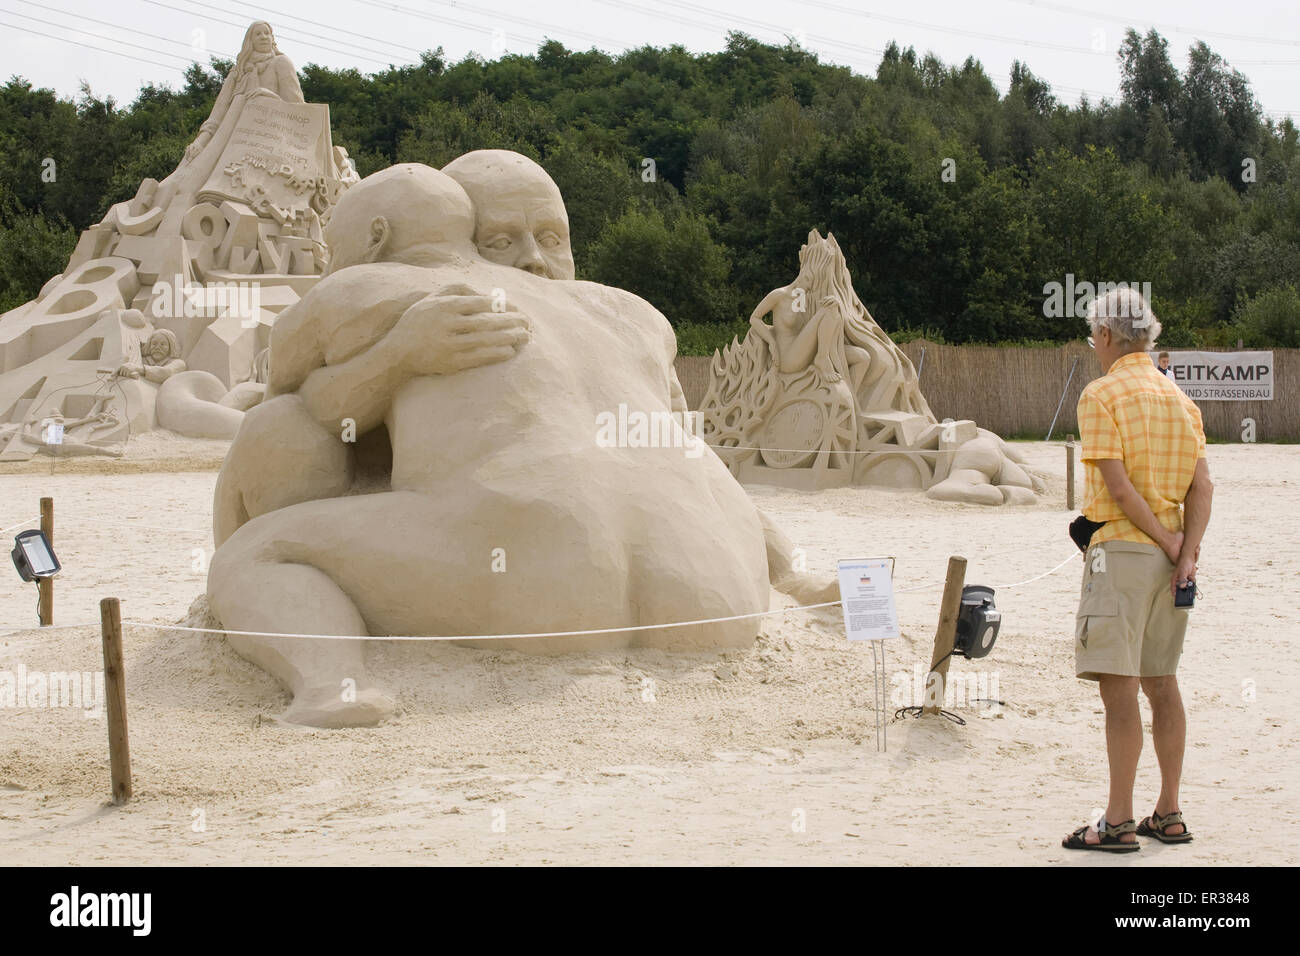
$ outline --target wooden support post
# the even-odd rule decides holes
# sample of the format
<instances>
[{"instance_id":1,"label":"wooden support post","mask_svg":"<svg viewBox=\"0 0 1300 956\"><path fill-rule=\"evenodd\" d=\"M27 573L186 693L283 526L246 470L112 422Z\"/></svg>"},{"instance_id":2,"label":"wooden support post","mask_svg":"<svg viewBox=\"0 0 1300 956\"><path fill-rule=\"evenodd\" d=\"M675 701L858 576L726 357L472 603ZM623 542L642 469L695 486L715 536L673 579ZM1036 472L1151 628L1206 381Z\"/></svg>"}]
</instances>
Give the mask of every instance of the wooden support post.
<instances>
[{"instance_id":1,"label":"wooden support post","mask_svg":"<svg viewBox=\"0 0 1300 956\"><path fill-rule=\"evenodd\" d=\"M1075 446L1073 434L1067 434L1066 455L1066 486L1067 510L1073 511L1075 507Z\"/></svg>"},{"instance_id":2,"label":"wooden support post","mask_svg":"<svg viewBox=\"0 0 1300 956\"><path fill-rule=\"evenodd\" d=\"M120 601L116 598L106 598L100 601L104 660L105 687L110 759L111 781L113 803L122 805L132 797L132 789L126 708L126 699L123 660Z\"/></svg>"},{"instance_id":3,"label":"wooden support post","mask_svg":"<svg viewBox=\"0 0 1300 956\"><path fill-rule=\"evenodd\" d=\"M953 648L967 562L964 557L951 556L949 560L938 625L935 637L929 674L926 683L926 702L923 712L927 714L938 714L942 708L946 681Z\"/></svg>"},{"instance_id":4,"label":"wooden support post","mask_svg":"<svg viewBox=\"0 0 1300 956\"><path fill-rule=\"evenodd\" d=\"M54 583L52 578L41 578L38 584L38 613L41 626L51 626L53 622L53 591ZM54 527L53 498L43 496L40 500L40 520L41 528L52 549L54 545Z\"/></svg>"}]
</instances>

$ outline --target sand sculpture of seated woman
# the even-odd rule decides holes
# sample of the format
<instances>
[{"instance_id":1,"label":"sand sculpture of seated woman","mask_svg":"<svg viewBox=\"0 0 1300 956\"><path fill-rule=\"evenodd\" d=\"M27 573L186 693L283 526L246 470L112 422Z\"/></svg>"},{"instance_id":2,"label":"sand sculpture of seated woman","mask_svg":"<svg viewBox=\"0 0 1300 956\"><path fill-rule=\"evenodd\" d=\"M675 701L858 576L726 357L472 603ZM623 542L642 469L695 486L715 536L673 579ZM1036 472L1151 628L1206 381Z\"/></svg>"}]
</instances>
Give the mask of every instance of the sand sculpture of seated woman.
<instances>
[{"instance_id":1,"label":"sand sculpture of seated woman","mask_svg":"<svg viewBox=\"0 0 1300 956\"><path fill-rule=\"evenodd\" d=\"M932 497L992 504L1033 500L1034 479L1018 465L1018 456L996 436L976 428L973 422L938 422L921 392L912 362L880 328L855 293L843 254L833 236L813 230L799 252L800 270L794 281L769 293L752 312L750 334L715 355L710 385L701 406L702 434L741 479L812 488L838 484L862 483L924 488Z\"/></svg>"},{"instance_id":2,"label":"sand sculpture of seated woman","mask_svg":"<svg viewBox=\"0 0 1300 956\"><path fill-rule=\"evenodd\" d=\"M158 185L153 197L154 205L165 208L178 196L189 198L206 182L216 166L237 125L245 103L254 98L268 96L288 102L302 103L304 98L294 66L288 57L279 51L270 24L258 20L248 27L235 63L224 81L209 118L203 123L197 136L186 148L183 160L176 170Z\"/></svg>"}]
</instances>

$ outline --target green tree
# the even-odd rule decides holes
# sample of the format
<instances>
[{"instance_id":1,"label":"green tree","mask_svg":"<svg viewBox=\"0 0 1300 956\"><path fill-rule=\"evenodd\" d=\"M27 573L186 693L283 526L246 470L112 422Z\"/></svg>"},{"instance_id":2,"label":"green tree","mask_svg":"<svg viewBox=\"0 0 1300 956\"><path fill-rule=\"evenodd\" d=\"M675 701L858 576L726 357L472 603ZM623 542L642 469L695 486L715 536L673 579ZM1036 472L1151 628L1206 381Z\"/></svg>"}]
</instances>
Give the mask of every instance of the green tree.
<instances>
[{"instance_id":1,"label":"green tree","mask_svg":"<svg viewBox=\"0 0 1300 956\"><path fill-rule=\"evenodd\" d=\"M736 319L737 301L727 281L730 265L727 250L712 240L705 218L685 211L670 222L659 209L631 207L617 220L609 224L589 250L587 271L589 279L636 293L663 312L673 323L722 323Z\"/></svg>"}]
</instances>

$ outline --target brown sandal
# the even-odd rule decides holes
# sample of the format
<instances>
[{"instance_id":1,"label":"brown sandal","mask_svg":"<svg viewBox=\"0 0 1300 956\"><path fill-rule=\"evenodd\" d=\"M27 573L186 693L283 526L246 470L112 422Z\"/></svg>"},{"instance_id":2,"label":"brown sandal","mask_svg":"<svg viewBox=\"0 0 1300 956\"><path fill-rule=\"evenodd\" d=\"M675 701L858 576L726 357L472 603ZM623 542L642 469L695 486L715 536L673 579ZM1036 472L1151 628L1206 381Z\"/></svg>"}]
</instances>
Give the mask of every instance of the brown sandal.
<instances>
[{"instance_id":1,"label":"brown sandal","mask_svg":"<svg viewBox=\"0 0 1300 956\"><path fill-rule=\"evenodd\" d=\"M1141 836L1153 837L1163 843L1172 844L1190 842L1193 838L1184 821L1180 811L1174 811L1164 816L1154 812L1137 826L1136 833ZM1183 825L1183 833L1171 834L1167 832L1172 825Z\"/></svg>"},{"instance_id":2,"label":"brown sandal","mask_svg":"<svg viewBox=\"0 0 1300 956\"><path fill-rule=\"evenodd\" d=\"M1138 832L1132 819L1115 824L1104 821L1104 829L1099 830L1099 842L1094 844L1086 841L1086 832L1092 828L1092 823L1081 827L1062 840L1062 847L1069 849L1093 850L1111 852L1135 852L1141 847L1136 840L1130 843L1121 841L1120 837L1125 834Z\"/></svg>"}]
</instances>

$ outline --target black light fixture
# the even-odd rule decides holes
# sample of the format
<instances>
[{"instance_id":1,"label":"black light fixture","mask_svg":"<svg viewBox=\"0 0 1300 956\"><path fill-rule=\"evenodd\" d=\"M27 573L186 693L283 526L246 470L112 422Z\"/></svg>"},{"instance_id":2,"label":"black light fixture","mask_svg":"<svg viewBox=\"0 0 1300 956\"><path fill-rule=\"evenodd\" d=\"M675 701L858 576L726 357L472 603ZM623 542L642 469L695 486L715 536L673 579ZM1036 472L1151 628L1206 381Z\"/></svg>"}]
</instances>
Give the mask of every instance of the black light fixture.
<instances>
[{"instance_id":1,"label":"black light fixture","mask_svg":"<svg viewBox=\"0 0 1300 956\"><path fill-rule=\"evenodd\" d=\"M16 545L11 554L15 566L23 581L30 582L52 577L59 573L61 566L47 538L41 530L34 529L22 532L15 537Z\"/></svg>"},{"instance_id":2,"label":"black light fixture","mask_svg":"<svg viewBox=\"0 0 1300 956\"><path fill-rule=\"evenodd\" d=\"M963 588L953 653L971 659L983 658L991 652L999 630L1001 617L994 604L994 589L984 586L970 585Z\"/></svg>"}]
</instances>

